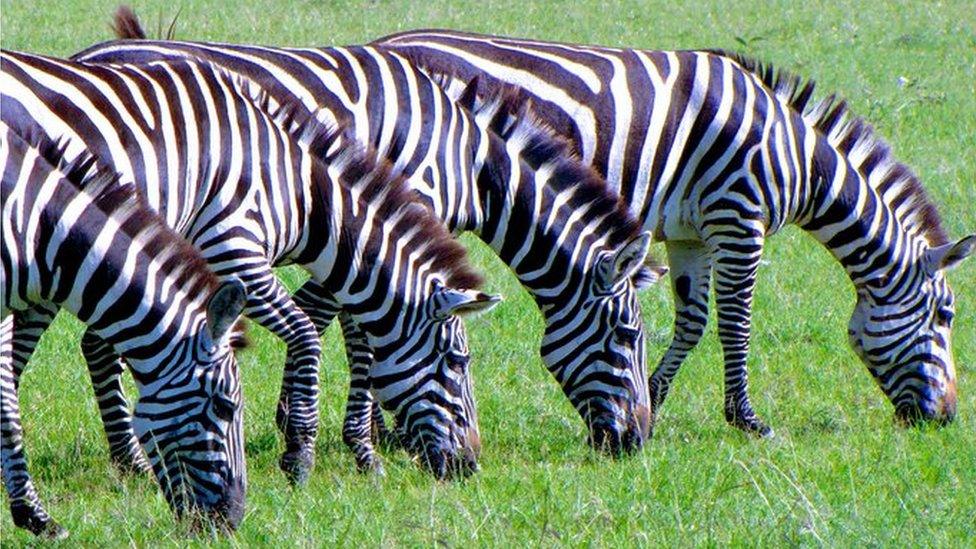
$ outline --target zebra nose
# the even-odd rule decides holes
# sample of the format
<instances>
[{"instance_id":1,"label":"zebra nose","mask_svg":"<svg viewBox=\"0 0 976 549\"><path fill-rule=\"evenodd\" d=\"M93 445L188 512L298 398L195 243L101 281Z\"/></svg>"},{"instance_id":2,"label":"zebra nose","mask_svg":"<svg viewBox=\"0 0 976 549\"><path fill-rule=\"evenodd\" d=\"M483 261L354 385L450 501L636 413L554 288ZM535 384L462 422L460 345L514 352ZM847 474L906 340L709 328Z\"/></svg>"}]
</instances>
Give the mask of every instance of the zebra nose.
<instances>
[{"instance_id":1,"label":"zebra nose","mask_svg":"<svg viewBox=\"0 0 976 549\"><path fill-rule=\"evenodd\" d=\"M464 478L469 476L478 470L477 460L472 452L465 450L459 453L440 446L426 448L423 458L424 466L439 480L446 480Z\"/></svg>"},{"instance_id":2,"label":"zebra nose","mask_svg":"<svg viewBox=\"0 0 976 549\"><path fill-rule=\"evenodd\" d=\"M650 416L649 409L645 406L635 406L630 417L628 419L628 426L623 435L622 442L622 450L625 452L633 452L641 449L645 441L648 437L648 433L650 429Z\"/></svg>"},{"instance_id":3,"label":"zebra nose","mask_svg":"<svg viewBox=\"0 0 976 549\"><path fill-rule=\"evenodd\" d=\"M465 454L470 454L472 459L476 460L479 455L480 457L481 445L480 435L476 429L472 427L473 428L468 428L465 437L465 445L464 450Z\"/></svg>"}]
</instances>

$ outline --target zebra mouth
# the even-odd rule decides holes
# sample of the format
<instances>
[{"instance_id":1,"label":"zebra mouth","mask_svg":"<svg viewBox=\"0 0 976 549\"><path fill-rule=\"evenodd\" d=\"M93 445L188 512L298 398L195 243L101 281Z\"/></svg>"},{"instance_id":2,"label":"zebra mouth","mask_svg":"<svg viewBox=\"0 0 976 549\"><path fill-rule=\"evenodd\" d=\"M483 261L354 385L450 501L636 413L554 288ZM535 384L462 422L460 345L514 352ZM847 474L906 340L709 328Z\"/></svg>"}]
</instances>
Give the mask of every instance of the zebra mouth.
<instances>
[{"instance_id":1,"label":"zebra mouth","mask_svg":"<svg viewBox=\"0 0 976 549\"><path fill-rule=\"evenodd\" d=\"M611 415L605 415L596 419L591 425L590 429L589 444L595 449L613 457L617 457L634 452L642 448L645 437L644 431L637 425L638 421L630 421L628 425L624 426Z\"/></svg>"},{"instance_id":2,"label":"zebra mouth","mask_svg":"<svg viewBox=\"0 0 976 549\"><path fill-rule=\"evenodd\" d=\"M458 453L439 447L429 447L422 453L421 462L438 480L456 480L466 478L477 472L479 468L473 453L469 452Z\"/></svg>"},{"instance_id":3,"label":"zebra mouth","mask_svg":"<svg viewBox=\"0 0 976 549\"><path fill-rule=\"evenodd\" d=\"M930 426L942 427L947 425L953 421L955 417L955 407L943 406L943 410L938 412L931 410L916 403L898 405L895 410L895 422L900 426L907 428Z\"/></svg>"}]
</instances>

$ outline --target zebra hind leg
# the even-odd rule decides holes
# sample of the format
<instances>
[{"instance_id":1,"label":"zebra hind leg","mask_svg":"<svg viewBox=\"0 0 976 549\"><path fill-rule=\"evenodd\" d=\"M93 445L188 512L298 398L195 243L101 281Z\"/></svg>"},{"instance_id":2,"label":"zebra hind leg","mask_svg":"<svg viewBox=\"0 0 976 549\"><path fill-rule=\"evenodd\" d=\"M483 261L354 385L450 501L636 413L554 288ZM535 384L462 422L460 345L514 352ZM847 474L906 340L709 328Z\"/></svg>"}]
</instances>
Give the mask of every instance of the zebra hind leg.
<instances>
[{"instance_id":1,"label":"zebra hind leg","mask_svg":"<svg viewBox=\"0 0 976 549\"><path fill-rule=\"evenodd\" d=\"M0 323L0 461L3 465L2 472L13 521L16 526L27 530L40 537L54 540L63 539L68 536L68 531L54 521L44 508L29 473L23 446L23 436L18 395L19 379L23 369L13 363L13 343L15 315L10 315Z\"/></svg>"},{"instance_id":2,"label":"zebra hind leg","mask_svg":"<svg viewBox=\"0 0 976 549\"><path fill-rule=\"evenodd\" d=\"M733 249L718 248L715 259L716 302L718 317L718 331L725 358L725 418L731 425L748 433L767 438L774 437L774 431L758 417L752 407L748 393L748 379L747 364L751 326L751 308L757 273L762 251L762 239L757 235L752 239L738 242Z\"/></svg>"},{"instance_id":3,"label":"zebra hind leg","mask_svg":"<svg viewBox=\"0 0 976 549\"><path fill-rule=\"evenodd\" d=\"M704 243L689 241L670 241L666 243L668 254L672 289L675 300L675 310L674 333L668 348L649 381L652 426L656 420L660 409L667 396L674 377L688 354L695 348L704 332L708 319L708 293L710 285L711 264L710 251Z\"/></svg>"},{"instance_id":4,"label":"zebra hind leg","mask_svg":"<svg viewBox=\"0 0 976 549\"><path fill-rule=\"evenodd\" d=\"M93 333L86 331L81 342L82 352L86 360L102 422L109 445L111 462L122 474L151 473L151 467L132 428L132 417L122 384L123 363L111 347Z\"/></svg>"}]
</instances>

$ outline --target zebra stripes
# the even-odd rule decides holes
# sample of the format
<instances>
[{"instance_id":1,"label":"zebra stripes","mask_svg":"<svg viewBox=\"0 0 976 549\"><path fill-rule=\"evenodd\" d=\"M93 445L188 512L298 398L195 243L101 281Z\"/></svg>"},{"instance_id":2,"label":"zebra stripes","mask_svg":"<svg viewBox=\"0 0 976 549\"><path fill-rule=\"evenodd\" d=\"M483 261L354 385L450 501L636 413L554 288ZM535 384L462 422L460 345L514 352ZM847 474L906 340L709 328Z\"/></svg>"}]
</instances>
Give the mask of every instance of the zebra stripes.
<instances>
[{"instance_id":1,"label":"zebra stripes","mask_svg":"<svg viewBox=\"0 0 976 549\"><path fill-rule=\"evenodd\" d=\"M297 106L272 107L269 99L255 99L245 85L208 64L188 60L137 65L92 65L6 51L3 55L3 119L11 124L39 123L49 135L66 136L93 152L97 160L133 179L152 207L202 252L218 276L240 277L249 291L246 314L285 340L291 352L285 371L277 421L287 440L281 466L292 480L302 482L313 465L317 415L319 341L315 329L274 276L270 267L295 262L310 272L314 281L329 289L361 327L378 357L373 367L378 398L404 422L411 446L438 475L472 468L478 451L476 416L467 372L449 369L449 358L465 352L452 347L464 325L452 314L490 307L498 299L475 291L481 279L465 262L463 249L413 199L403 183L385 164L373 162L343 131L325 131ZM112 360L94 384L122 396L117 360Z\"/></svg>"},{"instance_id":2,"label":"zebra stripes","mask_svg":"<svg viewBox=\"0 0 976 549\"><path fill-rule=\"evenodd\" d=\"M530 119L523 117L518 141L502 138L498 129L486 126L496 112L486 107L478 117L450 99L429 76L412 68L404 58L380 48L275 48L221 44L138 40L105 43L81 52L74 58L94 62L126 62L189 57L206 59L241 74L281 101L296 100L318 110L324 120L350 120L359 139L375 146L379 152L411 177L410 184L452 231L474 230L516 271L527 290L536 296L547 322L543 359L590 428L592 440L613 450L640 446L647 430L648 416L642 330L632 279L645 283L655 280L662 271L641 267L647 244L630 215L602 190L606 185L593 174L560 155L566 151L562 143L542 130L529 131ZM362 468L375 467L367 418L371 409L364 363L368 356L353 327L343 327L354 378L344 435ZM296 301L322 329L331 321L338 309L311 284L295 294ZM116 23L132 37L143 36L135 21ZM498 124L511 134L517 115L501 114ZM530 250L541 261L532 268L517 268ZM533 197L530 209L517 202L524 196ZM599 270L606 279L595 282ZM570 183L586 182L576 190Z\"/></svg>"},{"instance_id":3,"label":"zebra stripes","mask_svg":"<svg viewBox=\"0 0 976 549\"><path fill-rule=\"evenodd\" d=\"M236 336L230 328L244 307L244 287L236 280L219 285L200 255L139 201L132 185L121 185L109 169L91 170L95 160L84 154L71 162L64 158L64 148L32 131L23 135L4 124L0 125L0 160L2 164L2 257L0 273L3 317L0 359L0 428L3 474L14 523L39 535L58 539L68 534L45 511L31 480L24 457L17 390L23 367L12 356L25 351L14 346L14 320L35 304L53 304L68 309L106 341L127 356L140 390L132 424L147 454L168 502L178 514L197 507L236 527L243 515L246 474L244 463L241 396L237 367L232 350Z\"/></svg>"},{"instance_id":4,"label":"zebra stripes","mask_svg":"<svg viewBox=\"0 0 976 549\"><path fill-rule=\"evenodd\" d=\"M824 244L847 269L859 297L849 328L852 345L903 419L951 420L955 413L955 375L949 341L954 300L943 273L974 251L974 236L950 243L941 228L936 211L913 173L898 162L866 123L850 114L845 104L830 98L811 104L813 84L729 53L702 51L656 51L594 47L433 30L405 32L380 39L373 45L392 48L428 70L454 76L463 83L478 79L489 89L501 84L518 85L531 97L540 116L573 143L580 155L606 177L656 238L667 244L677 311L673 339L650 382L655 409L662 403L678 367L700 339L707 320L708 292L714 275L720 340L725 354L725 414L729 422L747 431L769 436L773 433L755 414L748 398L746 364L751 323L751 302L764 239L788 223L798 224Z\"/></svg>"}]
</instances>

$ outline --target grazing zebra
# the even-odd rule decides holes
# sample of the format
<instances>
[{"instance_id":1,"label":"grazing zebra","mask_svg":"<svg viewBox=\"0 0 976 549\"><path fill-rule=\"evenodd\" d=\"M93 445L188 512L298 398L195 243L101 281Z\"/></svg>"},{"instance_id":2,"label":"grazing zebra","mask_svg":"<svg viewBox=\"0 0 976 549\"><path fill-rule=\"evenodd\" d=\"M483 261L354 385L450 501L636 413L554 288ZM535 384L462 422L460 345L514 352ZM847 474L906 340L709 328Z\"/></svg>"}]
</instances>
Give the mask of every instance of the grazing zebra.
<instances>
[{"instance_id":1,"label":"grazing zebra","mask_svg":"<svg viewBox=\"0 0 976 549\"><path fill-rule=\"evenodd\" d=\"M240 339L232 328L245 303L244 285L233 280L219 284L198 252L164 224L163 220L139 201L133 185L122 185L109 169L92 170L94 159L84 154L70 161L64 157L64 147L33 132L21 134L4 124L0 126L0 160L2 168L0 291L2 295L2 348L0 364L0 433L3 475L14 524L44 537L61 538L68 534L45 511L28 472L23 446L18 389L22 367L11 355L22 351L13 345L14 319L36 305L54 304L72 312L93 331L128 357L140 391L132 423L169 504L179 516L194 507L235 528L243 516L246 479L243 447L242 400L237 366L232 350Z\"/></svg>"},{"instance_id":2,"label":"grazing zebra","mask_svg":"<svg viewBox=\"0 0 976 549\"><path fill-rule=\"evenodd\" d=\"M634 285L651 282L662 274L662 269L642 267L649 239L639 234L636 223L594 174L564 156L564 145L517 113L486 108L476 119L463 105L454 103L431 78L382 48L275 48L221 44L138 40L102 43L76 55L75 59L103 62L143 61L179 57L203 58L229 68L255 82L282 102L297 99L329 120L349 120L358 136L410 175L415 190L452 231L476 231L516 273L527 290L536 298L547 324L541 350L543 360L590 429L590 440L599 446L615 450L640 447L649 421L642 329ZM354 326L343 321L353 377L344 435L362 468L377 467L370 440L368 383L363 365L370 361L368 346L361 345ZM313 285L308 285L293 296L322 330L337 312ZM131 12L119 11L116 26L124 37L144 37ZM486 127L494 116L498 128Z\"/></svg>"},{"instance_id":3,"label":"grazing zebra","mask_svg":"<svg viewBox=\"0 0 976 549\"><path fill-rule=\"evenodd\" d=\"M297 348L295 342L310 334L315 355L291 358L286 367L278 423L287 440L281 466L293 481L304 481L313 464L317 423L318 337L314 327L274 277L271 266L293 263L304 267L316 282L329 290L360 327L377 357L372 371L379 400L407 424L409 445L439 477L457 470L472 470L480 447L461 322L453 315L491 307L498 298L475 291L481 280L464 259L464 251L412 196L402 179L361 151L343 131L326 131L300 107L285 105L271 113L270 99L255 99L239 81L209 64L190 60L123 66L94 65L6 51L2 58L2 119L12 126L38 123L49 136L65 136L91 151L98 161L133 179L152 207L202 252L219 276L239 276L250 293L245 313ZM108 356L93 374L93 384L111 398L98 398L104 421L127 415L117 358L105 349L98 356ZM109 423L126 445L131 436L127 425ZM48 323L52 316L38 311L36 323Z\"/></svg>"},{"instance_id":4,"label":"grazing zebra","mask_svg":"<svg viewBox=\"0 0 976 549\"><path fill-rule=\"evenodd\" d=\"M681 363L699 340L706 325L709 287L714 273L719 333L725 356L725 417L735 427L765 436L773 433L754 413L747 394L747 362L753 290L765 238L789 223L797 224L825 245L846 269L859 297L849 327L850 342L904 420L951 420L956 412L955 374L949 339L954 302L943 273L974 251L974 236L951 243L942 229L936 210L911 170L896 161L886 145L864 121L851 115L845 103L832 97L810 104L814 84L733 54L714 51L653 51L582 46L435 30L398 33L373 43L395 49L429 71L453 75L463 83L478 78L484 86L517 84L528 93L541 117L573 142L578 153L608 179L656 238L666 242L676 304L673 340L650 381L652 405L658 410Z\"/></svg>"}]
</instances>

